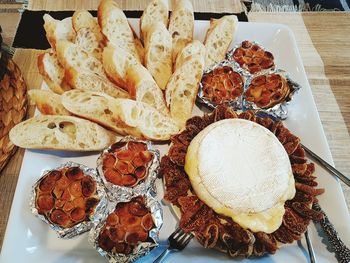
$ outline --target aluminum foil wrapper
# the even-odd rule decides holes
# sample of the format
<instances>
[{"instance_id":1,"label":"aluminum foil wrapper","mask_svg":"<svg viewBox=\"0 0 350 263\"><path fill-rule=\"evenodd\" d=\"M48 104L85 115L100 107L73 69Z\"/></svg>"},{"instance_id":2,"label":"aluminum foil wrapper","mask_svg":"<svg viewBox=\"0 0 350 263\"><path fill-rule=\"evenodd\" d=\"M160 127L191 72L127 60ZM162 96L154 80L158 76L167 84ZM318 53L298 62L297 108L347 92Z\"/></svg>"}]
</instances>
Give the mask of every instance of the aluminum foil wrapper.
<instances>
[{"instance_id":1,"label":"aluminum foil wrapper","mask_svg":"<svg viewBox=\"0 0 350 263\"><path fill-rule=\"evenodd\" d=\"M68 162L54 169L44 171L42 175L35 183L32 187L32 190L29 204L31 209L32 213L48 224L49 224L50 228L56 232L60 238L68 239L76 236L90 230L94 224L97 220L101 220L101 216L105 215L105 211L107 208L108 200L106 192L104 186L102 182L98 176L96 170L81 164L73 162ZM69 228L64 228L60 226L50 222L44 215L39 214L36 205L36 189L39 185L42 178L52 170L59 170L66 167L78 167L82 170L84 174L93 178L96 183L96 196L100 199L99 203L95 207L93 215L90 216L90 221L85 221L81 222L74 226Z\"/></svg>"},{"instance_id":2,"label":"aluminum foil wrapper","mask_svg":"<svg viewBox=\"0 0 350 263\"><path fill-rule=\"evenodd\" d=\"M279 69L273 69L275 70L264 71L254 75L248 78L245 84L242 102L243 102L243 110L254 110L260 112L264 112L269 114L276 118L283 120L287 118L288 113L287 106L301 87L301 86L290 78L286 71ZM263 109L258 106L253 102L247 101L245 98L245 93L249 86L253 78L263 75L267 74L278 74L285 78L289 87L290 91L288 95L284 100L270 108Z\"/></svg>"},{"instance_id":3,"label":"aluminum foil wrapper","mask_svg":"<svg viewBox=\"0 0 350 263\"><path fill-rule=\"evenodd\" d=\"M242 43L236 45L226 53L226 60L232 63L237 67L241 69L243 75L247 77L250 77L254 74L250 73L247 69L242 68L238 62L237 63L233 57L233 55L236 49L241 47L242 45ZM262 45L255 41L248 41L250 42L254 45L258 45L262 50L272 53L264 48ZM267 69L262 70L256 73L263 73L272 70L276 68L276 64L273 68Z\"/></svg>"},{"instance_id":4,"label":"aluminum foil wrapper","mask_svg":"<svg viewBox=\"0 0 350 263\"><path fill-rule=\"evenodd\" d=\"M105 178L102 167L103 167L103 155L107 153L113 152L112 148L113 144L103 151L99 157L97 161L97 170L104 184L108 191L106 192L111 200L119 200L119 202L129 201L131 198L143 194L149 191L152 196L156 196L155 185L155 179L156 181L160 162L160 154L158 150L154 149L151 142L137 139L129 136L123 138L116 143L123 142L141 142L146 144L148 151L154 154L153 159L147 168L147 175L145 179L133 187L129 187L116 185L110 182Z\"/></svg>"},{"instance_id":5,"label":"aluminum foil wrapper","mask_svg":"<svg viewBox=\"0 0 350 263\"><path fill-rule=\"evenodd\" d=\"M243 74L243 72L242 68L240 68L238 63L237 63L233 61L225 60L218 63L212 65L203 72L203 76L211 72L216 69L221 67L228 66L232 68L233 70L241 75L243 79L244 84L246 80L246 75ZM212 109L216 108L217 105L210 100L206 98L204 93L203 91L203 87L202 80L199 84L199 87L197 96L197 100L199 103L204 105ZM224 103L236 110L242 109L242 96L238 96L238 97L230 101Z\"/></svg>"},{"instance_id":6,"label":"aluminum foil wrapper","mask_svg":"<svg viewBox=\"0 0 350 263\"><path fill-rule=\"evenodd\" d=\"M129 202L132 198L125 200L120 199L109 203L107 211L104 215L103 220L96 221L94 227L90 230L89 235L89 241L98 252L103 256L108 259L109 263L116 263L133 262L149 253L153 249L158 246L159 240L159 233L161 228L163 224L163 211L161 205L148 191L139 196L144 197L146 207L147 207L151 214L155 227L151 229L148 233L149 237L154 241L152 242L143 242L137 245L130 254L127 255L119 253L114 253L108 252L104 250L99 246L98 242L98 238L108 216L110 214L115 210L117 204L123 202Z\"/></svg>"}]
</instances>

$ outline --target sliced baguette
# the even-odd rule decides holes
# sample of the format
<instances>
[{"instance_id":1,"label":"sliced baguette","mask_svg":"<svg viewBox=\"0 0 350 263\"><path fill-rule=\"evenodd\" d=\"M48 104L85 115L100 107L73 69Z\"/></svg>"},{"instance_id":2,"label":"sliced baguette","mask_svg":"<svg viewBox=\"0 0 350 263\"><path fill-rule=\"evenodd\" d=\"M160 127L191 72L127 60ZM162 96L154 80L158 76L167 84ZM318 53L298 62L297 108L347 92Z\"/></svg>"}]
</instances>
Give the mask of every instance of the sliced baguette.
<instances>
[{"instance_id":1,"label":"sliced baguette","mask_svg":"<svg viewBox=\"0 0 350 263\"><path fill-rule=\"evenodd\" d=\"M204 61L206 51L205 46L198 40L193 40L193 41L187 44L181 51L178 55L176 59L175 68L175 70L181 66L189 57L197 55L201 56L203 59L203 63Z\"/></svg>"},{"instance_id":2,"label":"sliced baguette","mask_svg":"<svg viewBox=\"0 0 350 263\"><path fill-rule=\"evenodd\" d=\"M164 24L167 29L168 26L169 8L167 0L152 0L147 6L144 11L140 19L140 27L141 37L144 41L149 28L153 23L160 22Z\"/></svg>"},{"instance_id":3,"label":"sliced baguette","mask_svg":"<svg viewBox=\"0 0 350 263\"><path fill-rule=\"evenodd\" d=\"M101 76L106 77L103 67L102 62L97 59L93 56L92 56L78 45L71 42L65 41L58 41L56 47L57 57L61 65L66 69L70 68L74 68L82 70L90 71Z\"/></svg>"},{"instance_id":4,"label":"sliced baguette","mask_svg":"<svg viewBox=\"0 0 350 263\"><path fill-rule=\"evenodd\" d=\"M132 30L124 13L113 0L102 0L99 5L98 10L98 22L101 28L102 33L107 39L107 40L115 45L125 49L126 51L130 53L141 63L141 61L134 38L133 30Z\"/></svg>"},{"instance_id":5,"label":"sliced baguette","mask_svg":"<svg viewBox=\"0 0 350 263\"><path fill-rule=\"evenodd\" d=\"M27 120L16 125L9 133L10 139L14 144L22 148L45 149L76 151L92 151L101 150L108 146L115 141L115 135L95 123L86 120L71 116L40 115Z\"/></svg>"},{"instance_id":6,"label":"sliced baguette","mask_svg":"<svg viewBox=\"0 0 350 263\"><path fill-rule=\"evenodd\" d=\"M60 64L58 61L56 54L51 52L52 53L43 53L38 56L37 64L38 66L39 72L48 86L54 93L61 94L65 91L70 89L70 87L64 83L64 69Z\"/></svg>"},{"instance_id":7,"label":"sliced baguette","mask_svg":"<svg viewBox=\"0 0 350 263\"><path fill-rule=\"evenodd\" d=\"M169 113L168 109L165 104L162 91L157 84L150 74L148 70L140 64L128 64L126 72L126 81L128 86L128 90L131 97L137 101L143 102L153 107L163 114L168 115Z\"/></svg>"},{"instance_id":8,"label":"sliced baguette","mask_svg":"<svg viewBox=\"0 0 350 263\"><path fill-rule=\"evenodd\" d=\"M198 90L198 86L203 74L203 58L198 55L190 57L179 67L176 70L169 81L166 90L166 102L170 109L171 116L177 123L180 128L184 128L187 119L191 117L192 111Z\"/></svg>"},{"instance_id":9,"label":"sliced baguette","mask_svg":"<svg viewBox=\"0 0 350 263\"><path fill-rule=\"evenodd\" d=\"M151 74L160 88L164 90L168 81L172 74L172 42L171 37L168 31L165 26L162 22L158 22L151 25L148 30L147 36L145 39L145 65L148 70Z\"/></svg>"},{"instance_id":10,"label":"sliced baguette","mask_svg":"<svg viewBox=\"0 0 350 263\"><path fill-rule=\"evenodd\" d=\"M82 28L78 30L76 34L75 43L85 51L94 56L96 59L101 60L102 56L103 47L99 43L96 37L96 36L91 29L87 28Z\"/></svg>"},{"instance_id":11,"label":"sliced baguette","mask_svg":"<svg viewBox=\"0 0 350 263\"><path fill-rule=\"evenodd\" d=\"M206 48L206 55L205 62L206 68L215 63L223 60L228 49L231 43L234 38L238 23L238 18L234 15L223 16L223 17L219 19L212 19L210 22L210 26L207 32L205 37L204 44Z\"/></svg>"},{"instance_id":12,"label":"sliced baguette","mask_svg":"<svg viewBox=\"0 0 350 263\"><path fill-rule=\"evenodd\" d=\"M109 79L114 82L118 86L127 90L126 75L126 69L129 64L138 64L138 62L134 56L118 46L110 44L104 48L102 56L102 60L105 71Z\"/></svg>"},{"instance_id":13,"label":"sliced baguette","mask_svg":"<svg viewBox=\"0 0 350 263\"><path fill-rule=\"evenodd\" d=\"M81 90L90 91L100 92L105 93L113 97L118 98L130 98L128 92L115 85L105 77L95 74L89 71L83 70L79 70L75 68L69 68L65 70L65 81L73 88Z\"/></svg>"},{"instance_id":14,"label":"sliced baguette","mask_svg":"<svg viewBox=\"0 0 350 263\"><path fill-rule=\"evenodd\" d=\"M55 49L57 41L61 40L74 41L75 37L75 33L72 26L72 19L71 17L63 19L64 20L57 20L53 18L48 14L43 15L44 23L44 28L46 32L46 36L48 41L53 49Z\"/></svg>"},{"instance_id":15,"label":"sliced baguette","mask_svg":"<svg viewBox=\"0 0 350 263\"><path fill-rule=\"evenodd\" d=\"M172 38L173 48L173 53L172 55L174 64L179 52L183 49L185 45L193 40L194 24L194 13L192 3L188 0L176 0L175 5L170 17L169 26L169 32Z\"/></svg>"},{"instance_id":16,"label":"sliced baguette","mask_svg":"<svg viewBox=\"0 0 350 263\"><path fill-rule=\"evenodd\" d=\"M61 96L52 92L47 90L34 89L28 91L29 98L32 105L36 105L41 114L48 115L67 115L65 116L71 115L69 111L64 108L61 101Z\"/></svg>"},{"instance_id":17,"label":"sliced baguette","mask_svg":"<svg viewBox=\"0 0 350 263\"><path fill-rule=\"evenodd\" d=\"M170 136L178 132L178 128L172 119L163 115L152 107L144 103L126 99L115 99L102 93L90 92L86 92L75 90L63 93L62 98L63 105L70 111L79 116L89 119L123 135L128 134L140 138L144 138L154 140L168 140Z\"/></svg>"}]
</instances>

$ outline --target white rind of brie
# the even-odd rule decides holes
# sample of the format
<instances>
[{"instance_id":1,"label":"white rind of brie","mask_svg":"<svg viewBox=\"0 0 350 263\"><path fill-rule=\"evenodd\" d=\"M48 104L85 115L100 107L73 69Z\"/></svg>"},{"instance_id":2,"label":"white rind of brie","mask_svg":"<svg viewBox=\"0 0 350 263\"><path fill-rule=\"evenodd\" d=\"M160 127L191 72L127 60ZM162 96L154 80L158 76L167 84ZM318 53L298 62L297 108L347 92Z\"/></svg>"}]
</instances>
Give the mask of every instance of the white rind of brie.
<instances>
[{"instance_id":1,"label":"white rind of brie","mask_svg":"<svg viewBox=\"0 0 350 263\"><path fill-rule=\"evenodd\" d=\"M200 132L191 142L187 151L185 165L185 170L188 175L195 193L199 198L216 212L230 217L243 228L256 232L273 233L282 223L282 218L285 212L284 207L285 201L293 198L295 194L295 183L288 155L283 146L272 132L257 123L241 119L227 119L213 123Z\"/></svg>"}]
</instances>

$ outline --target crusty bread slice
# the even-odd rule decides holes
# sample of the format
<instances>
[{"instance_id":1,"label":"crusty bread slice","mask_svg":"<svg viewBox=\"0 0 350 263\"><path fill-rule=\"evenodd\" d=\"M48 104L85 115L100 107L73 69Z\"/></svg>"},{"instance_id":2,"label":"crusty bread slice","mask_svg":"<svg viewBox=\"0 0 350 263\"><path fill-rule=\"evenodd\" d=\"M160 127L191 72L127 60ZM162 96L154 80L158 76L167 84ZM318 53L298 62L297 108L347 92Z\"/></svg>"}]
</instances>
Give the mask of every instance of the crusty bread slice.
<instances>
[{"instance_id":1,"label":"crusty bread slice","mask_svg":"<svg viewBox=\"0 0 350 263\"><path fill-rule=\"evenodd\" d=\"M147 35L144 42L145 44L145 65L148 70L151 74L160 88L164 90L169 79L172 74L172 42L171 37L168 31L165 26L162 22L158 22L152 24L148 29Z\"/></svg>"},{"instance_id":2,"label":"crusty bread slice","mask_svg":"<svg viewBox=\"0 0 350 263\"><path fill-rule=\"evenodd\" d=\"M47 115L71 115L69 111L64 108L61 101L61 95L59 95L47 90L33 89L28 91L29 98L32 105L36 105L38 109L42 114Z\"/></svg>"},{"instance_id":3,"label":"crusty bread slice","mask_svg":"<svg viewBox=\"0 0 350 263\"><path fill-rule=\"evenodd\" d=\"M72 26L72 18L70 17L64 19L60 21L53 18L48 14L43 15L44 23L44 28L46 32L46 36L48 41L53 49L55 49L57 41L61 40L74 41L75 37L75 33Z\"/></svg>"},{"instance_id":4,"label":"crusty bread slice","mask_svg":"<svg viewBox=\"0 0 350 263\"><path fill-rule=\"evenodd\" d=\"M73 88L81 90L90 91L100 92L105 93L113 97L118 98L128 98L130 97L127 91L124 90L115 85L105 77L95 74L89 71L83 70L78 70L74 68L69 68L65 70L65 81Z\"/></svg>"},{"instance_id":5,"label":"crusty bread slice","mask_svg":"<svg viewBox=\"0 0 350 263\"><path fill-rule=\"evenodd\" d=\"M29 119L16 125L9 133L10 139L14 144L22 148L45 149L76 151L94 151L101 150L105 148L115 141L115 135L95 123L86 120L71 116L47 115L41 115Z\"/></svg>"},{"instance_id":6,"label":"crusty bread slice","mask_svg":"<svg viewBox=\"0 0 350 263\"><path fill-rule=\"evenodd\" d=\"M169 26L169 32L172 38L173 48L173 52L172 56L174 64L178 53L183 49L185 45L193 40L194 24L194 13L192 3L188 0L176 0L175 5L170 17Z\"/></svg>"},{"instance_id":7,"label":"crusty bread slice","mask_svg":"<svg viewBox=\"0 0 350 263\"><path fill-rule=\"evenodd\" d=\"M68 110L77 115L91 120L123 135L128 134L140 138L144 138L154 140L168 140L170 136L178 132L178 128L173 120L168 117L163 115L152 107L144 103L135 101L128 99L115 99L103 93L89 92L85 92L77 90L73 90L62 94L63 99L62 100L63 104Z\"/></svg>"},{"instance_id":8,"label":"crusty bread slice","mask_svg":"<svg viewBox=\"0 0 350 263\"><path fill-rule=\"evenodd\" d=\"M189 57L197 55L201 56L203 59L203 63L204 61L206 51L205 46L198 40L193 40L193 41L187 44L181 51L177 56L175 66L175 70L181 66Z\"/></svg>"},{"instance_id":9,"label":"crusty bread slice","mask_svg":"<svg viewBox=\"0 0 350 263\"><path fill-rule=\"evenodd\" d=\"M188 57L186 61L179 67L176 70L170 79L167 85L166 92L166 100L167 104L170 108L170 112L171 116L177 123L180 128L184 128L187 119L191 117L192 111L197 94L198 90L198 86L203 74L203 58L199 55L195 55L191 57Z\"/></svg>"},{"instance_id":10,"label":"crusty bread slice","mask_svg":"<svg viewBox=\"0 0 350 263\"><path fill-rule=\"evenodd\" d=\"M140 64L128 64L126 72L126 82L128 86L128 90L131 97L135 99L136 101L140 101L148 104L153 107L159 111L163 114L168 115L169 113L168 109L165 104L162 91L157 84L150 74L148 70Z\"/></svg>"},{"instance_id":11,"label":"crusty bread slice","mask_svg":"<svg viewBox=\"0 0 350 263\"><path fill-rule=\"evenodd\" d=\"M205 37L204 44L206 48L206 55L205 62L206 68L215 63L223 60L228 49L231 43L234 38L238 23L238 18L234 15L228 15L218 19L211 19L209 28L207 32Z\"/></svg>"},{"instance_id":12,"label":"crusty bread slice","mask_svg":"<svg viewBox=\"0 0 350 263\"><path fill-rule=\"evenodd\" d=\"M126 75L126 69L129 64L138 64L138 62L134 56L118 46L110 44L104 48L102 58L103 65L108 78L112 81L117 85L127 90Z\"/></svg>"},{"instance_id":13,"label":"crusty bread slice","mask_svg":"<svg viewBox=\"0 0 350 263\"><path fill-rule=\"evenodd\" d=\"M65 91L70 89L70 87L64 83L64 69L60 64L55 53L49 53L45 52L47 53L43 53L38 56L37 64L38 66L39 72L48 86L54 93L61 94Z\"/></svg>"},{"instance_id":14,"label":"crusty bread slice","mask_svg":"<svg viewBox=\"0 0 350 263\"><path fill-rule=\"evenodd\" d=\"M144 11L140 19L140 29L141 37L144 41L149 28L153 23L160 22L164 24L167 29L168 26L169 8L167 0L152 0L147 6L144 10Z\"/></svg>"},{"instance_id":15,"label":"crusty bread slice","mask_svg":"<svg viewBox=\"0 0 350 263\"><path fill-rule=\"evenodd\" d=\"M101 28L102 32L109 42L113 43L115 45L125 49L126 51L130 53L141 63L141 59L140 59L136 44L134 40L134 35L132 30L124 13L118 6L115 1L111 0L102 0L98 7L98 22Z\"/></svg>"},{"instance_id":16,"label":"crusty bread slice","mask_svg":"<svg viewBox=\"0 0 350 263\"><path fill-rule=\"evenodd\" d=\"M101 59L103 47L103 42L104 38L99 26L96 18L93 17L88 11L84 10L78 10L80 11L75 11L72 17L72 22L73 28L76 33L75 43L77 44L86 51L94 55L97 59Z\"/></svg>"},{"instance_id":17,"label":"crusty bread slice","mask_svg":"<svg viewBox=\"0 0 350 263\"><path fill-rule=\"evenodd\" d=\"M72 67L81 70L85 70L90 71L101 76L106 77L103 67L102 62L97 59L84 50L78 45L71 42L65 41L58 41L56 45L57 57L60 63L65 69L72 68Z\"/></svg>"}]
</instances>

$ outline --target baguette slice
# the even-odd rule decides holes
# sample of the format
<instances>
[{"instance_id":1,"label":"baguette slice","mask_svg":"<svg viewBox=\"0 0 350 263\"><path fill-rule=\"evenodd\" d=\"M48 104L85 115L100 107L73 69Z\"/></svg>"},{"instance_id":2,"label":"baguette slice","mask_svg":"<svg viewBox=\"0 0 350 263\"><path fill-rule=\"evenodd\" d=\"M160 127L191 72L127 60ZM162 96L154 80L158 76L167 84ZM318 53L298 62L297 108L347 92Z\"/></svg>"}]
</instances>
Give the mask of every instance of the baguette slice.
<instances>
[{"instance_id":1,"label":"baguette slice","mask_svg":"<svg viewBox=\"0 0 350 263\"><path fill-rule=\"evenodd\" d=\"M36 105L38 109L42 114L47 115L63 115L67 116L71 115L69 111L66 110L62 104L61 100L61 96L52 92L47 90L34 89L28 91L29 99L30 97L31 104Z\"/></svg>"},{"instance_id":2,"label":"baguette slice","mask_svg":"<svg viewBox=\"0 0 350 263\"><path fill-rule=\"evenodd\" d=\"M65 83L64 82L64 69L60 64L55 53L43 53L38 56L38 58L37 63L39 71L39 72L48 86L54 93L61 94L65 91L70 89L70 87Z\"/></svg>"},{"instance_id":3,"label":"baguette slice","mask_svg":"<svg viewBox=\"0 0 350 263\"><path fill-rule=\"evenodd\" d=\"M72 26L72 19L71 17L63 19L64 20L57 20L53 18L48 14L43 15L44 23L44 28L46 32L46 36L48 41L53 49L55 49L57 41L61 40L74 41L75 37L75 33Z\"/></svg>"},{"instance_id":4,"label":"baguette slice","mask_svg":"<svg viewBox=\"0 0 350 263\"><path fill-rule=\"evenodd\" d=\"M89 119L123 135L128 134L140 138L144 138L154 140L168 140L170 136L178 132L178 128L172 119L160 113L152 107L144 103L126 99L115 99L103 93L89 92L85 92L76 90L72 90L63 94L63 104L68 110L79 116Z\"/></svg>"},{"instance_id":5,"label":"baguette slice","mask_svg":"<svg viewBox=\"0 0 350 263\"><path fill-rule=\"evenodd\" d=\"M170 112L171 116L177 123L180 128L184 128L187 119L191 117L192 112L194 104L198 90L198 86L203 74L203 59L200 55L196 55L188 58L179 68L177 68L169 81L166 90L166 100L167 104L170 108Z\"/></svg>"},{"instance_id":6,"label":"baguette slice","mask_svg":"<svg viewBox=\"0 0 350 263\"><path fill-rule=\"evenodd\" d=\"M188 0L177 0L174 9L171 14L169 24L169 32L172 37L173 51L172 57L174 63L178 54L185 46L185 45L193 40L194 24L194 13L192 3Z\"/></svg>"},{"instance_id":7,"label":"baguette slice","mask_svg":"<svg viewBox=\"0 0 350 263\"><path fill-rule=\"evenodd\" d=\"M223 17L219 19L212 19L210 22L210 26L207 32L205 37L204 44L206 48L206 55L205 62L206 68L215 63L223 60L228 49L231 43L234 38L238 23L238 18L234 15L223 16Z\"/></svg>"},{"instance_id":8,"label":"baguette slice","mask_svg":"<svg viewBox=\"0 0 350 263\"><path fill-rule=\"evenodd\" d=\"M129 64L126 71L126 81L128 86L128 90L131 97L137 101L139 101L148 104L156 109L163 114L168 115L169 111L165 104L162 91L157 84L150 74L148 70L140 64Z\"/></svg>"},{"instance_id":9,"label":"baguette slice","mask_svg":"<svg viewBox=\"0 0 350 263\"><path fill-rule=\"evenodd\" d=\"M180 67L186 62L189 57L198 55L202 57L204 62L205 55L206 51L205 46L198 40L193 40L192 42L187 44L181 51L178 55L176 59L175 68L175 70Z\"/></svg>"},{"instance_id":10,"label":"baguette slice","mask_svg":"<svg viewBox=\"0 0 350 263\"><path fill-rule=\"evenodd\" d=\"M75 68L81 70L85 70L90 71L101 76L106 77L103 67L102 62L92 56L78 45L71 42L65 41L58 41L56 45L57 57L61 65L66 69L71 68Z\"/></svg>"},{"instance_id":11,"label":"baguette slice","mask_svg":"<svg viewBox=\"0 0 350 263\"><path fill-rule=\"evenodd\" d=\"M110 44L104 48L102 58L103 65L106 73L109 79L114 82L118 86L127 90L126 75L126 70L129 64L138 64L138 62L134 56L118 46Z\"/></svg>"},{"instance_id":12,"label":"baguette slice","mask_svg":"<svg viewBox=\"0 0 350 263\"><path fill-rule=\"evenodd\" d=\"M92 151L101 150L105 148L115 141L115 135L95 123L86 120L71 116L40 115L29 119L16 125L9 133L10 139L14 144L22 148L43 149L63 150L74 151Z\"/></svg>"},{"instance_id":13,"label":"baguette slice","mask_svg":"<svg viewBox=\"0 0 350 263\"><path fill-rule=\"evenodd\" d=\"M144 11L140 19L140 30L142 39L145 40L149 28L153 23L160 22L164 24L167 29L168 24L169 10L168 1L166 0L152 0L147 6Z\"/></svg>"},{"instance_id":14,"label":"baguette slice","mask_svg":"<svg viewBox=\"0 0 350 263\"><path fill-rule=\"evenodd\" d=\"M148 70L151 74L160 88L164 90L168 81L172 74L172 42L170 34L162 22L158 22L151 25L148 30L147 36L145 39L145 51L146 49L145 58L145 65Z\"/></svg>"},{"instance_id":15,"label":"baguette slice","mask_svg":"<svg viewBox=\"0 0 350 263\"><path fill-rule=\"evenodd\" d=\"M79 70L75 68L69 68L65 70L65 81L73 88L81 90L90 91L100 92L105 93L113 97L118 98L128 98L130 97L127 91L124 90L115 85L110 81L106 77L100 76L89 71L83 70Z\"/></svg>"},{"instance_id":16,"label":"baguette slice","mask_svg":"<svg viewBox=\"0 0 350 263\"><path fill-rule=\"evenodd\" d=\"M126 51L130 53L141 63L141 61L134 38L133 30L132 30L124 13L113 0L102 0L99 5L98 10L98 22L101 28L102 33L107 39L107 40L115 45L125 49Z\"/></svg>"}]
</instances>

